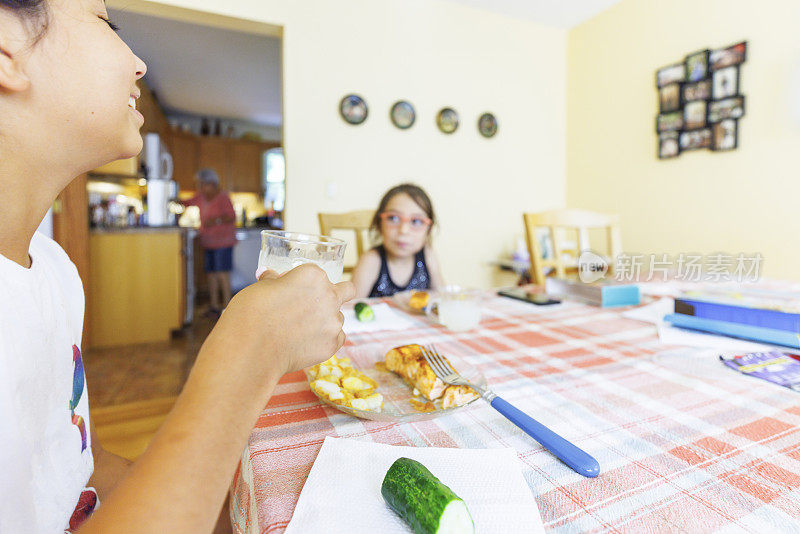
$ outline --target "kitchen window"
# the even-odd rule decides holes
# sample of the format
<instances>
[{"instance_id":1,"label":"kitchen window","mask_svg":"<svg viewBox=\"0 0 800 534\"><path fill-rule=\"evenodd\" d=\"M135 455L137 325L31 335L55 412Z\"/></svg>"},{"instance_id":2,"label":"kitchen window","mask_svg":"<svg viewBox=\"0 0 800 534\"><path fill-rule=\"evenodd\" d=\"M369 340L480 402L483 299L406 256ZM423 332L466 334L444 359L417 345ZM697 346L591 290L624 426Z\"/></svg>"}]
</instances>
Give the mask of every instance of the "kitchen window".
<instances>
[{"instance_id":1,"label":"kitchen window","mask_svg":"<svg viewBox=\"0 0 800 534\"><path fill-rule=\"evenodd\" d=\"M277 212L283 212L285 204L285 161L283 148L274 148L265 152L264 157L264 185L265 195L264 202L267 209L272 209Z\"/></svg>"}]
</instances>

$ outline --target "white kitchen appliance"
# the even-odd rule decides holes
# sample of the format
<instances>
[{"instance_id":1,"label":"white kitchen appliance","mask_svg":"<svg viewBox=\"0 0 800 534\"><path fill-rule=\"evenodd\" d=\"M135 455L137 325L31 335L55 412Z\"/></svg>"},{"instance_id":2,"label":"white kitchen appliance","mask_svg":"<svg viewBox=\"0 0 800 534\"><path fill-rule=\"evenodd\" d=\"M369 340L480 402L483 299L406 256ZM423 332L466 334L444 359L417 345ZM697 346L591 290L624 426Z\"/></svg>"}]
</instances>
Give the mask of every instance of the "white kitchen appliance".
<instances>
[{"instance_id":1,"label":"white kitchen appliance","mask_svg":"<svg viewBox=\"0 0 800 534\"><path fill-rule=\"evenodd\" d=\"M177 198L177 184L172 180L173 168L173 160L161 138L157 133L149 133L144 136L144 144L142 156L147 180L147 225L152 226L165 226L174 224L174 216L169 209L169 203Z\"/></svg>"}]
</instances>

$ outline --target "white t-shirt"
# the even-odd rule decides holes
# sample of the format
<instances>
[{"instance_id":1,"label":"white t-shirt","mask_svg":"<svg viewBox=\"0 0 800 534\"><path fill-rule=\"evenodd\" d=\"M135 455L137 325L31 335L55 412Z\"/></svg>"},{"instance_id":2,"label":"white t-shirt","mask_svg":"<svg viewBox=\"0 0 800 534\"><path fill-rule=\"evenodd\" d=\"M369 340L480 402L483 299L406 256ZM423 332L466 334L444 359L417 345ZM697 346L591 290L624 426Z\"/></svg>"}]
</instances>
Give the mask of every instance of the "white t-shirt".
<instances>
[{"instance_id":1,"label":"white t-shirt","mask_svg":"<svg viewBox=\"0 0 800 534\"><path fill-rule=\"evenodd\" d=\"M40 233L35 233L29 249L32 265L28 270L0 254L0 474L0 532L63 533L93 470L88 400L80 348L84 313L83 287L75 267L58 244Z\"/></svg>"}]
</instances>

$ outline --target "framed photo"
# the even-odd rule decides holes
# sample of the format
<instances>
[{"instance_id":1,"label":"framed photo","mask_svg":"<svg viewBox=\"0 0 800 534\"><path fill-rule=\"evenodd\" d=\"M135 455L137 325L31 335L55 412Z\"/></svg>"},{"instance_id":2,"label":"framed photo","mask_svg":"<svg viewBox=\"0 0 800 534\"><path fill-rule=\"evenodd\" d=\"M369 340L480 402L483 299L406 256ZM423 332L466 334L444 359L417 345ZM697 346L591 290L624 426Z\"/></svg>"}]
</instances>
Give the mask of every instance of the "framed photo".
<instances>
[{"instance_id":1,"label":"framed photo","mask_svg":"<svg viewBox=\"0 0 800 534\"><path fill-rule=\"evenodd\" d=\"M392 107L390 111L390 119L395 126L400 129L406 129L411 127L415 121L415 111L413 105L406 101L397 101Z\"/></svg>"},{"instance_id":2,"label":"framed photo","mask_svg":"<svg viewBox=\"0 0 800 534\"><path fill-rule=\"evenodd\" d=\"M667 131L683 129L684 121L683 113L680 111L676 111L670 113L662 114L657 117L657 122L656 129L659 133Z\"/></svg>"},{"instance_id":3,"label":"framed photo","mask_svg":"<svg viewBox=\"0 0 800 534\"><path fill-rule=\"evenodd\" d=\"M708 100L711 96L711 82L710 78L705 80L689 84L684 84L682 88L683 94L683 101L688 102L698 100Z\"/></svg>"},{"instance_id":4,"label":"framed photo","mask_svg":"<svg viewBox=\"0 0 800 534\"><path fill-rule=\"evenodd\" d=\"M686 80L689 82L696 82L702 80L707 77L708 71L709 50L703 50L687 56L685 61L686 65Z\"/></svg>"},{"instance_id":5,"label":"framed photo","mask_svg":"<svg viewBox=\"0 0 800 534\"><path fill-rule=\"evenodd\" d=\"M702 128L704 129L685 131L681 132L680 137L680 147L681 151L688 150L692 150L711 147L712 133L710 128Z\"/></svg>"},{"instance_id":6,"label":"framed photo","mask_svg":"<svg viewBox=\"0 0 800 534\"><path fill-rule=\"evenodd\" d=\"M478 129L481 135L488 138L493 137L497 133L498 125L497 121L494 115L490 113L485 113L480 116L478 123Z\"/></svg>"},{"instance_id":7,"label":"framed photo","mask_svg":"<svg viewBox=\"0 0 800 534\"><path fill-rule=\"evenodd\" d=\"M742 42L724 49L715 50L710 52L709 63L710 61L710 70L715 71L734 65L738 65L744 62L746 58L746 42Z\"/></svg>"},{"instance_id":8,"label":"framed photo","mask_svg":"<svg viewBox=\"0 0 800 534\"><path fill-rule=\"evenodd\" d=\"M681 104L680 95L680 83L674 83L665 86L659 89L660 107L660 112L665 113L675 111L679 109Z\"/></svg>"},{"instance_id":9,"label":"framed photo","mask_svg":"<svg viewBox=\"0 0 800 534\"><path fill-rule=\"evenodd\" d=\"M684 127L691 130L706 127L706 114L707 104L705 100L700 100L686 103L684 110Z\"/></svg>"},{"instance_id":10,"label":"framed photo","mask_svg":"<svg viewBox=\"0 0 800 534\"><path fill-rule=\"evenodd\" d=\"M685 63L680 63L678 64L672 65L659 69L656 74L656 85L660 88L666 85L678 82L682 82L686 80Z\"/></svg>"},{"instance_id":11,"label":"framed photo","mask_svg":"<svg viewBox=\"0 0 800 534\"><path fill-rule=\"evenodd\" d=\"M713 84L712 93L713 99L718 100L737 95L739 82L739 70L738 66L730 66L713 72Z\"/></svg>"},{"instance_id":12,"label":"framed photo","mask_svg":"<svg viewBox=\"0 0 800 534\"><path fill-rule=\"evenodd\" d=\"M437 125L442 132L448 134L455 132L459 124L459 120L457 112L451 108L442 108L437 115L436 120Z\"/></svg>"},{"instance_id":13,"label":"framed photo","mask_svg":"<svg viewBox=\"0 0 800 534\"><path fill-rule=\"evenodd\" d=\"M340 113L343 119L349 124L356 125L363 123L366 119L368 114L368 108L366 103L363 98L355 94L349 94L342 98L340 102Z\"/></svg>"},{"instance_id":14,"label":"framed photo","mask_svg":"<svg viewBox=\"0 0 800 534\"><path fill-rule=\"evenodd\" d=\"M734 150L738 145L738 121L733 119L727 119L713 125L713 137L712 150L719 151Z\"/></svg>"},{"instance_id":15,"label":"framed photo","mask_svg":"<svg viewBox=\"0 0 800 534\"><path fill-rule=\"evenodd\" d=\"M708 117L709 123L716 123L728 119L736 119L741 118L744 114L744 96L739 96L717 101L709 102Z\"/></svg>"},{"instance_id":16,"label":"framed photo","mask_svg":"<svg viewBox=\"0 0 800 534\"><path fill-rule=\"evenodd\" d=\"M679 136L679 132L675 131L670 131L659 134L659 150L658 155L659 159L667 159L677 157L680 153Z\"/></svg>"}]
</instances>

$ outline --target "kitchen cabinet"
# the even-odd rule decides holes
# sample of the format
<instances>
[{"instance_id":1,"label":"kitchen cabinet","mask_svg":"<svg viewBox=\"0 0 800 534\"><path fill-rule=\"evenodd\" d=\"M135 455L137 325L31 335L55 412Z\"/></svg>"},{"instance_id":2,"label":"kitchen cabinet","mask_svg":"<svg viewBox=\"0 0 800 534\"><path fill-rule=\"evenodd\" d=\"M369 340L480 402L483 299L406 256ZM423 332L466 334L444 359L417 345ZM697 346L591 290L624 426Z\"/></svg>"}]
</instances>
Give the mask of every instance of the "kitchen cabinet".
<instances>
[{"instance_id":1,"label":"kitchen cabinet","mask_svg":"<svg viewBox=\"0 0 800 534\"><path fill-rule=\"evenodd\" d=\"M220 180L220 188L223 190L229 190L230 178L230 168L231 140L219 137L199 137L199 150L198 169L209 168L213 169L218 173Z\"/></svg>"},{"instance_id":2,"label":"kitchen cabinet","mask_svg":"<svg viewBox=\"0 0 800 534\"><path fill-rule=\"evenodd\" d=\"M247 141L220 137L205 137L183 132L171 131L165 139L174 161L174 178L182 191L196 191L195 175L201 168L213 168L219 175L221 189L231 192L247 192L263 194L262 178L263 168L263 155L265 151L281 146L280 143Z\"/></svg>"},{"instance_id":3,"label":"kitchen cabinet","mask_svg":"<svg viewBox=\"0 0 800 534\"><path fill-rule=\"evenodd\" d=\"M195 176L198 164L199 148L198 140L196 136L179 132L172 132L166 139L166 143L173 158L173 178L178 184L180 190L187 190L192 191L196 189Z\"/></svg>"},{"instance_id":4,"label":"kitchen cabinet","mask_svg":"<svg viewBox=\"0 0 800 534\"><path fill-rule=\"evenodd\" d=\"M262 168L263 154L265 150L262 143L241 141L231 144L230 164L230 168L231 183L227 190L239 192L244 192L263 193L262 178Z\"/></svg>"},{"instance_id":5,"label":"kitchen cabinet","mask_svg":"<svg viewBox=\"0 0 800 534\"><path fill-rule=\"evenodd\" d=\"M88 342L90 347L107 347L169 341L172 330L182 328L186 309L184 240L186 234L178 228L150 229L135 228L127 230L93 231L89 240L90 273L87 307L89 332Z\"/></svg>"}]
</instances>

